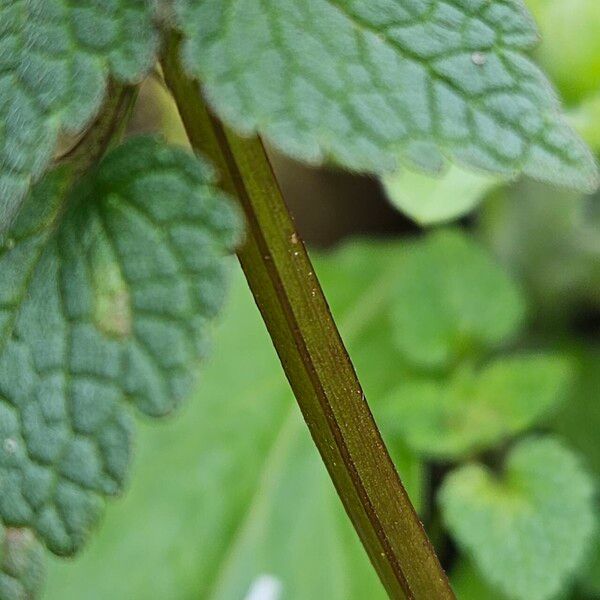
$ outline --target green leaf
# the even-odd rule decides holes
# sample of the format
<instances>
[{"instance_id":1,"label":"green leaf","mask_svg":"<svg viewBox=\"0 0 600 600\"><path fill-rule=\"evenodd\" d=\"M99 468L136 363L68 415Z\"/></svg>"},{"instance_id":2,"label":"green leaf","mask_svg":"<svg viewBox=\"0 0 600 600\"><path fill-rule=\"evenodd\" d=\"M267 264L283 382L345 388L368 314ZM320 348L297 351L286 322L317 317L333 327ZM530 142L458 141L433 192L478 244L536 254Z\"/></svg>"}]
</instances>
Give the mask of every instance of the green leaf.
<instances>
[{"instance_id":1,"label":"green leaf","mask_svg":"<svg viewBox=\"0 0 600 600\"><path fill-rule=\"evenodd\" d=\"M523 284L541 316L551 314L553 323L558 323L556 318L562 312L579 310L583 306L600 307L600 195L582 196L551 189L533 182L526 182L496 194L485 203L480 214L480 229L483 238L494 254Z\"/></svg>"},{"instance_id":2,"label":"green leaf","mask_svg":"<svg viewBox=\"0 0 600 600\"><path fill-rule=\"evenodd\" d=\"M70 598L129 600L148 598L246 599L252 584L273 582L286 600L384 600L385 594L341 506L291 394L248 288L240 275L233 290L231 304L215 335L215 351L194 401L187 404L184 416L155 427L143 427L138 437L137 463L131 488L124 500L109 507L104 525L75 565L51 564L47 600ZM394 360L375 340L384 339L387 330L376 308L395 256L390 245L352 245L316 263L318 272L357 367L368 396L375 399L393 370ZM419 463L407 452L396 456L396 464L413 500L417 500L422 477ZM369 263L369 271L359 268Z\"/></svg>"},{"instance_id":3,"label":"green leaf","mask_svg":"<svg viewBox=\"0 0 600 600\"><path fill-rule=\"evenodd\" d=\"M436 459L458 459L493 447L502 441L534 425L551 412L565 396L572 373L568 361L555 356L531 355L497 359L478 372L467 365L456 371L448 381L416 380L404 383L388 398L387 411L394 424L394 429L416 453Z\"/></svg>"},{"instance_id":4,"label":"green leaf","mask_svg":"<svg viewBox=\"0 0 600 600\"><path fill-rule=\"evenodd\" d=\"M511 598L522 600L546 600L559 592L574 573L583 558L594 527L593 481L582 469L577 456L552 438L530 438L519 443L508 455L502 474L495 475L482 465L471 464L452 472L443 483L439 498L445 522L458 543L471 555L477 567L489 582Z\"/></svg>"},{"instance_id":5,"label":"green leaf","mask_svg":"<svg viewBox=\"0 0 600 600\"><path fill-rule=\"evenodd\" d=\"M258 3L251 0L235 0L224 5L221 0L175 0L178 23L186 39L183 58L190 71L199 77L210 102L223 119L242 132L258 131L281 150L297 158L316 164L330 159L349 169L385 173L404 163L429 171L438 171L447 159L478 169L511 177L521 172L540 179L587 190L597 187L598 173L592 156L562 117L557 99L543 73L523 55L538 42L537 30L520 0L376 0L268 0Z\"/></svg>"},{"instance_id":6,"label":"green leaf","mask_svg":"<svg viewBox=\"0 0 600 600\"><path fill-rule=\"evenodd\" d=\"M578 578L582 589L586 593L591 597L596 598L600 596L600 509L596 510L596 530L592 545L584 563L583 568Z\"/></svg>"},{"instance_id":7,"label":"green leaf","mask_svg":"<svg viewBox=\"0 0 600 600\"><path fill-rule=\"evenodd\" d=\"M450 576L452 588L458 600L507 600L507 596L499 591L488 583L470 560L461 556L457 565L453 569ZM572 589L570 585L567 588L559 593L552 596L551 600L592 600L591 598L581 595Z\"/></svg>"},{"instance_id":8,"label":"green leaf","mask_svg":"<svg viewBox=\"0 0 600 600\"><path fill-rule=\"evenodd\" d=\"M583 590L596 599L600 594L600 511L596 512L596 533L591 550L588 555L582 571L579 576Z\"/></svg>"},{"instance_id":9,"label":"green leaf","mask_svg":"<svg viewBox=\"0 0 600 600\"><path fill-rule=\"evenodd\" d=\"M600 90L600 37L598 33L600 26L600 10L596 0L526 0L539 25L542 39L537 55L542 65L569 101L581 100L588 93Z\"/></svg>"},{"instance_id":10,"label":"green leaf","mask_svg":"<svg viewBox=\"0 0 600 600\"><path fill-rule=\"evenodd\" d=\"M124 83L137 83L151 68L158 45L158 37L153 25L154 10L151 3L144 0L117 0L102 2L88 0L72 3L61 0L0 0L0 228L4 228L14 216L31 183L39 178L49 163L61 131L71 134L79 133L89 122L101 105L109 75Z\"/></svg>"},{"instance_id":11,"label":"green leaf","mask_svg":"<svg viewBox=\"0 0 600 600\"><path fill-rule=\"evenodd\" d=\"M483 348L492 348L510 340L519 331L524 315L524 302L516 285L479 245L458 231L442 231L431 234L416 242L396 278L394 299L391 315L397 345L406 357L418 366L437 369L450 366L466 354L475 354Z\"/></svg>"},{"instance_id":12,"label":"green leaf","mask_svg":"<svg viewBox=\"0 0 600 600\"><path fill-rule=\"evenodd\" d=\"M494 588L488 584L478 571L471 561L462 557L452 571L450 577L452 588L456 596L457 600L506 600L506 596L500 593Z\"/></svg>"},{"instance_id":13,"label":"green leaf","mask_svg":"<svg viewBox=\"0 0 600 600\"><path fill-rule=\"evenodd\" d=\"M600 152L600 89L597 92L587 97L576 107L569 113L569 119L571 123L595 152Z\"/></svg>"},{"instance_id":14,"label":"green leaf","mask_svg":"<svg viewBox=\"0 0 600 600\"><path fill-rule=\"evenodd\" d=\"M487 193L502 182L499 178L466 170L458 166L452 166L437 178L407 170L398 171L383 178L384 188L393 205L420 225L430 225L452 221L469 213L482 201Z\"/></svg>"},{"instance_id":15,"label":"green leaf","mask_svg":"<svg viewBox=\"0 0 600 600\"><path fill-rule=\"evenodd\" d=\"M585 457L586 464L600 481L600 447L598 443L598 433L600 429L600 412L599 408L600 394L600 348L592 346L581 348L573 352L577 367L577 372L574 386L568 400L563 405L552 421L551 425L554 430Z\"/></svg>"},{"instance_id":16,"label":"green leaf","mask_svg":"<svg viewBox=\"0 0 600 600\"><path fill-rule=\"evenodd\" d=\"M4 529L0 524L0 597L4 600L24 600L37 597L44 575L44 563L43 548L29 529L17 528Z\"/></svg>"},{"instance_id":17,"label":"green leaf","mask_svg":"<svg viewBox=\"0 0 600 600\"><path fill-rule=\"evenodd\" d=\"M102 513L105 496L120 493L126 478L131 454L132 407L152 416L168 414L187 393L193 381L196 361L207 352L207 324L222 304L225 284L224 255L231 250L238 235L238 217L228 202L213 186L214 176L210 168L193 156L148 137L129 141L111 153L83 182L66 192L70 179L65 169L52 172L37 185L2 245L0 268L0 518L6 527L28 526L53 553L69 556L79 549Z\"/></svg>"}]
</instances>

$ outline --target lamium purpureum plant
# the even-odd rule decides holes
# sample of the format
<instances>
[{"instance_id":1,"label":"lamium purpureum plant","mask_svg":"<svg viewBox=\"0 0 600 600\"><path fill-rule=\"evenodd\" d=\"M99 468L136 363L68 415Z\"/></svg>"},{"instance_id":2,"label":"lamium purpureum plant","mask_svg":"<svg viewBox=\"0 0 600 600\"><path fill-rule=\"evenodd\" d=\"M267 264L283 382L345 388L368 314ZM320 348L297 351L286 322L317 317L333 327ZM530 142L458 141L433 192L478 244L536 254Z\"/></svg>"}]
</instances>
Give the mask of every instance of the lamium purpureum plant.
<instances>
[{"instance_id":1,"label":"lamium purpureum plant","mask_svg":"<svg viewBox=\"0 0 600 600\"><path fill-rule=\"evenodd\" d=\"M564 119L555 92L526 54L537 42L538 33L521 0L233 0L84 0L0 0L0 380L0 599L35 597L41 593L44 549L63 557L77 554L102 515L105 499L122 491L131 458L134 411L155 417L170 413L192 388L197 363L208 353L211 322L223 303L229 253L236 252L309 428L345 508L390 598L450 598L454 596L383 444L304 247L286 210L258 135L288 156L313 164L331 164L388 178L410 172L438 174L449 168L507 180L521 175L586 192L598 186L595 160ZM445 275L436 255L464 252L460 240L439 238L405 267L431 276L426 282L411 277L399 291L395 322L404 323L397 342L409 359L426 369L452 369L448 387L429 379L397 392L429 408L417 419L404 419L402 437L416 451L448 459L467 456L530 426L563 379L561 363L500 363L457 366L470 347L493 347L519 327L519 303L513 290L477 256L464 278ZM531 528L531 552L541 543L533 532L544 528L562 500L547 493L546 469L572 473L555 481L572 495L568 510L587 514L589 489L570 453L551 440L530 438L511 449L506 468L508 481L527 481L529 497L542 501L543 520L514 518L514 527ZM492 568L502 531L488 550L461 512L478 515L480 526L495 522L494 507L478 505L478 496L498 484L483 467L471 464L449 475L439 495L446 523L483 572L496 581L512 574L510 547L502 577ZM141 82L151 74L161 78L171 93L196 155L149 136L120 141ZM435 305L425 331L412 330L404 311L421 296L405 290L420 286L424 309L470 287L469 272L480 274L514 310L482 319L489 301L473 294L472 315L465 321L451 301L442 311ZM549 386L535 401L504 420L491 420L475 435L430 433L453 419L475 420L497 408L489 389L518 406L525 385L537 391L541 380ZM520 579L502 589L521 598L530 592L530 573L517 570ZM540 600L559 586L550 577ZM412 345L405 331L428 343ZM464 401L471 389L476 403Z\"/></svg>"}]
</instances>

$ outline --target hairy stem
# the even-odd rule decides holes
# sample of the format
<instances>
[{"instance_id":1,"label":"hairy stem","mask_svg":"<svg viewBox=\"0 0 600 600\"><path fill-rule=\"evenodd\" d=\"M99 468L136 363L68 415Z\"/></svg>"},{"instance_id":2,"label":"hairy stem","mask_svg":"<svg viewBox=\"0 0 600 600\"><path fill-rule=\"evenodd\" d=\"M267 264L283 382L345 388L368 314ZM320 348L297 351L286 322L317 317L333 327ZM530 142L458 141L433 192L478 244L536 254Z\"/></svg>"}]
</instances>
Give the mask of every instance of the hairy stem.
<instances>
[{"instance_id":1,"label":"hairy stem","mask_svg":"<svg viewBox=\"0 0 600 600\"><path fill-rule=\"evenodd\" d=\"M454 597L432 547L402 485L375 423L355 372L335 324L305 248L294 227L261 142L258 138L244 139L227 129L209 113L196 82L187 77L179 61L179 41L174 33L168 42L162 64L165 80L172 92L192 146L212 159L220 171L223 188L239 200L247 221L247 239L238 252L239 260L310 431L342 501L390 597L424 600L450 599Z\"/></svg>"}]
</instances>

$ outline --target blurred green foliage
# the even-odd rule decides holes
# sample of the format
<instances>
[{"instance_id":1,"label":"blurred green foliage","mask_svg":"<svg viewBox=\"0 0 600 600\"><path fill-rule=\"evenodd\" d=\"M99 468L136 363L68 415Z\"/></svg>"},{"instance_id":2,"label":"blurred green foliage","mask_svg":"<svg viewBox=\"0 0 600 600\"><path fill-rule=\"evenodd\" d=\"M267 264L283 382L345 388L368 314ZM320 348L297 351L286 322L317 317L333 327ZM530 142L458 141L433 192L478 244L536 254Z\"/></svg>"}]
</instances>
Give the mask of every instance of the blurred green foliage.
<instances>
[{"instance_id":1,"label":"blurred green foliage","mask_svg":"<svg viewBox=\"0 0 600 600\"><path fill-rule=\"evenodd\" d=\"M317 260L318 273L400 474L431 535L460 600L590 600L600 597L600 510L596 494L600 477L600 342L596 325L600 308L600 211L597 197L578 195L528 181L512 184L454 172L441 180L401 174L388 183L401 210L423 225L464 216L484 200L465 227L394 242L352 241ZM143 427L138 444L136 474L125 500L110 507L103 527L75 566L56 561L50 568L47 598L247 600L262 585L273 590L269 600L362 600L385 596L349 523L307 433L248 291L239 276L228 313L215 334L216 353L192 402L176 418L159 428ZM572 122L596 152L600 151L600 3L596 0L526 0L539 22L543 40L537 57L568 102Z\"/></svg>"},{"instance_id":2,"label":"blurred green foliage","mask_svg":"<svg viewBox=\"0 0 600 600\"><path fill-rule=\"evenodd\" d=\"M518 563L519 584L510 588L508 598L543 600L568 584L581 569L583 582L593 529L592 478L580 464L585 458L547 435L514 444L510 440L526 429L555 430L556 409L565 395L567 382L580 373L580 356L575 352L522 351L524 301L517 287L466 234L451 229L408 242L352 242L316 261L318 273L405 485L427 524L433 528L441 505L446 526L437 536L438 551L454 564L459 558L448 558L448 541L451 536L488 586L509 579ZM105 524L76 565L52 564L47 598L187 598L246 599L256 586L271 585L276 598L300 600L384 598L382 590L341 507L284 380L275 355L250 296L239 277L230 307L215 336L216 352L196 396L184 412L161 429L141 432L133 487L123 501L110 507ZM441 291L421 289L407 274L419 274L421 259L427 263L423 278L444 272L446 290L464 290L452 300L452 323L481 325L490 314L498 321L494 308L496 300L509 297L510 337L479 365L474 360L487 354L459 352L449 361L419 362L400 341L398 311ZM480 461L444 470L439 505L431 455L445 463L469 456ZM439 322L448 316L448 304L423 302L413 320ZM479 597L461 591L463 600L474 600ZM553 573L536 586L540 573ZM570 395L585 395L576 384ZM497 482L489 468L503 472ZM435 391L425 398L419 386ZM424 349L431 341L423 335Z\"/></svg>"},{"instance_id":3,"label":"blurred green foliage","mask_svg":"<svg viewBox=\"0 0 600 600\"><path fill-rule=\"evenodd\" d=\"M412 379L400 386L388 400L388 408L394 417L393 422L396 430L406 441L410 448L422 455L436 460L457 460L487 450L536 424L564 397L565 385L570 375L569 364L560 358L552 355L519 355L508 358L496 359L477 371L468 363L460 367L450 376L441 380L429 378Z\"/></svg>"},{"instance_id":4,"label":"blurred green foliage","mask_svg":"<svg viewBox=\"0 0 600 600\"><path fill-rule=\"evenodd\" d=\"M515 445L507 455L500 475L480 464L468 464L457 469L447 477L440 491L439 499L444 519L456 540L471 556L485 578L509 597L536 600L551 598L562 591L565 581L581 563L594 526L593 501L593 482L581 467L578 456L550 437L528 438Z\"/></svg>"},{"instance_id":5,"label":"blurred green foliage","mask_svg":"<svg viewBox=\"0 0 600 600\"><path fill-rule=\"evenodd\" d=\"M534 15L542 37L542 42L537 52L537 58L546 72L550 75L564 99L573 104L579 102L589 94L598 91L600 84L600 12L597 0L524 0Z\"/></svg>"},{"instance_id":6,"label":"blurred green foliage","mask_svg":"<svg viewBox=\"0 0 600 600\"><path fill-rule=\"evenodd\" d=\"M386 597L343 510L306 429L246 285L239 276L227 315L215 336L215 356L206 369L197 396L178 417L158 431L155 425L140 432L135 479L125 499L110 507L105 523L75 566L56 561L51 567L47 598L123 599L162 598L245 598L253 583L268 575L282 583L285 598L329 598L342 600ZM376 347L379 359L385 356L378 311L372 301L388 283L388 267L395 265L396 248L380 253L367 247L347 248L352 257L331 258L323 270L325 282L332 290L331 298L339 323L356 355L357 365L375 396L384 394L395 379L393 355L374 364L372 353ZM422 474L420 462L397 441L393 445L395 459L413 499L419 504ZM369 261L370 270L358 269L355 255ZM354 282L352 294L338 284L342 279Z\"/></svg>"},{"instance_id":7,"label":"blurred green foliage","mask_svg":"<svg viewBox=\"0 0 600 600\"><path fill-rule=\"evenodd\" d=\"M577 371L574 385L568 402L564 403L561 409L552 421L552 428L564 438L585 457L588 466L596 476L600 478L600 445L599 441L600 423L600 347L597 342L593 345L579 345L570 349L571 354L577 360Z\"/></svg>"},{"instance_id":8,"label":"blurred green foliage","mask_svg":"<svg viewBox=\"0 0 600 600\"><path fill-rule=\"evenodd\" d=\"M520 329L525 310L524 303L516 285L480 246L465 236L453 231L440 231L409 247L403 267L395 279L392 323L397 346L411 363L419 367L433 369L446 369L467 357L472 357L509 341Z\"/></svg>"},{"instance_id":9,"label":"blurred green foliage","mask_svg":"<svg viewBox=\"0 0 600 600\"><path fill-rule=\"evenodd\" d=\"M583 307L600 307L600 211L599 196L579 196L562 192L531 182L523 182L510 188L502 190L483 205L479 218L481 236L491 248L495 254L524 285L536 312L542 312L541 319L567 317Z\"/></svg>"},{"instance_id":10,"label":"blurred green foliage","mask_svg":"<svg viewBox=\"0 0 600 600\"><path fill-rule=\"evenodd\" d=\"M452 164L443 174L437 177L406 169L402 169L382 178L384 189L392 204L417 223L424 226L452 221L469 213L478 205L488 192L498 186L502 180L498 177L463 168ZM586 113L579 115L582 126L587 125L589 117Z\"/></svg>"}]
</instances>

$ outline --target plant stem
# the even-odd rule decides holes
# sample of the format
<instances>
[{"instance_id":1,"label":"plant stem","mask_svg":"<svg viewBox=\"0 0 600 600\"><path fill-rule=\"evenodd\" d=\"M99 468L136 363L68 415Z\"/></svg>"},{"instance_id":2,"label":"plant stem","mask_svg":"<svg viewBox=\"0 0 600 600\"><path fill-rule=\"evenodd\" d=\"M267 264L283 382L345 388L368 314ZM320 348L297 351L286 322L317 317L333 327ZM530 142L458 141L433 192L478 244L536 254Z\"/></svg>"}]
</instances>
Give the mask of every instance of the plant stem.
<instances>
[{"instance_id":1,"label":"plant stem","mask_svg":"<svg viewBox=\"0 0 600 600\"><path fill-rule=\"evenodd\" d=\"M138 91L138 87L125 85L109 80L105 100L97 116L74 146L56 160L57 164L69 164L74 174L79 175L85 172L99 160L115 142L121 138L136 100Z\"/></svg>"},{"instance_id":2,"label":"plant stem","mask_svg":"<svg viewBox=\"0 0 600 600\"><path fill-rule=\"evenodd\" d=\"M375 423L304 246L297 233L284 202L261 141L257 138L243 139L225 127L209 113L196 82L187 76L179 62L179 39L171 34L162 63L165 80L174 97L192 146L213 160L220 172L222 187L240 200L247 222L247 239L238 252L239 260L310 431L342 501L390 597L429 600L454 598L440 564L402 485Z\"/></svg>"}]
</instances>

